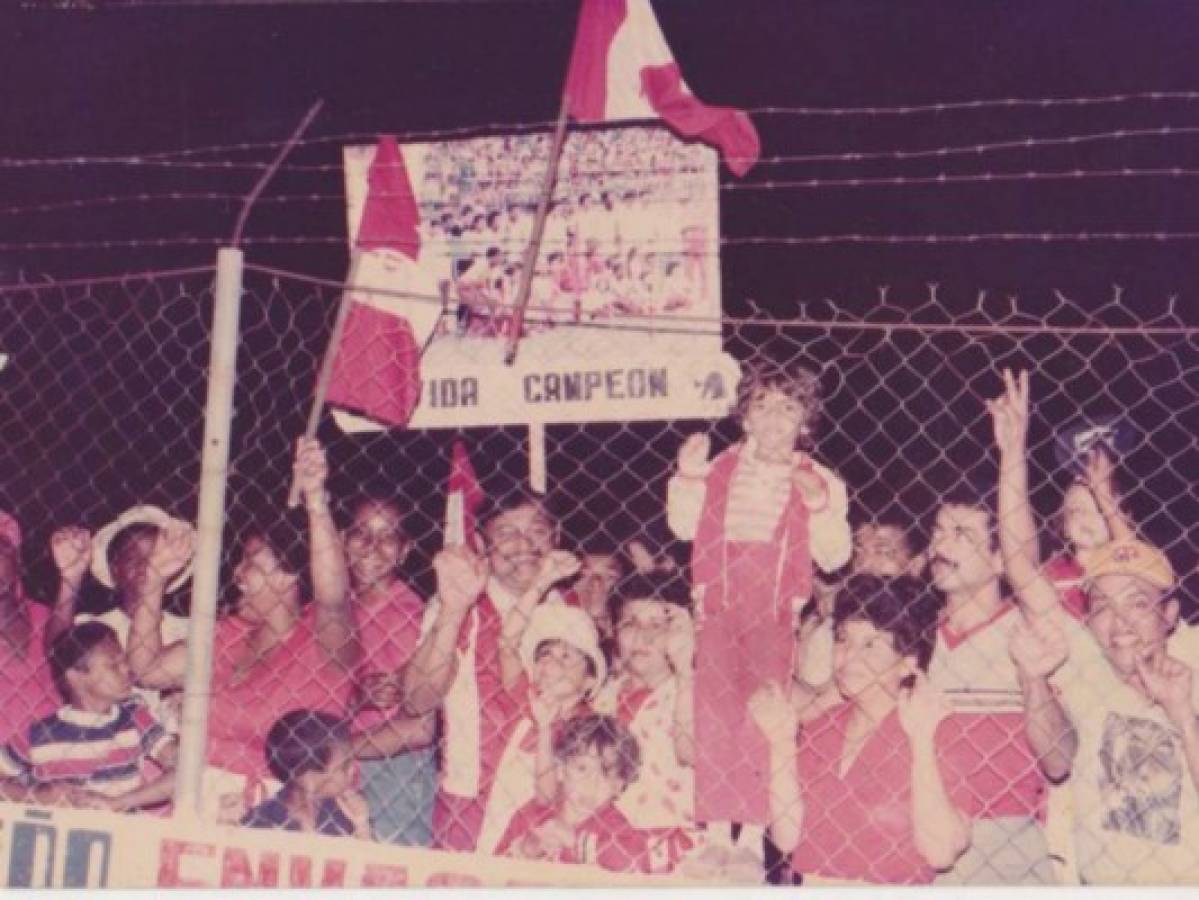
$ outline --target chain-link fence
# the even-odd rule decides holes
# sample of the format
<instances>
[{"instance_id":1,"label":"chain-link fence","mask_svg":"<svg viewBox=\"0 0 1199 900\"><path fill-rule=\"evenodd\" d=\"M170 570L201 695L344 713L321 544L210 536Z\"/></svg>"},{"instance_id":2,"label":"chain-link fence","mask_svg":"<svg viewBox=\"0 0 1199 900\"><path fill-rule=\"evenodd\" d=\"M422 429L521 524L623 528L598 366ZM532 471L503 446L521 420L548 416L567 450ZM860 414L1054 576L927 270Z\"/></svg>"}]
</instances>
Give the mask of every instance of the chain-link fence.
<instances>
[{"instance_id":1,"label":"chain-link fence","mask_svg":"<svg viewBox=\"0 0 1199 900\"><path fill-rule=\"evenodd\" d=\"M836 484L825 476L802 520L808 544L790 532L791 476L721 467L719 452L740 445L743 418L546 425L549 530L518 490L529 481L530 432L523 426L345 434L326 415L317 434L328 458L327 489L350 569L330 559L319 463L308 460L304 509L286 510L295 454L340 296L339 286L250 268L243 287L208 758L223 816L278 826L294 818L297 791L313 801L316 830L662 872L686 857L700 877L759 870L764 825L800 874L874 881L920 881L945 868L967 880L1017 884L1066 877L1051 856L1108 881L1109 862L1141 880L1194 880L1195 768L1185 726L1146 710L1069 707L1074 718L1106 715L1107 728L1074 721L1079 749L1067 786L1087 779L1100 808L1073 805L1058 787L1043 838L1047 785L1024 742L1024 696L986 590L1008 597L1001 565L969 582L973 553L1001 560L991 526L968 554L970 523L945 520L943 506L979 510L962 488L994 492L998 469L988 401L1002 392L1002 367L1032 373L1031 487L1045 558L1066 559L1079 539L1058 515L1075 476L1071 458L1106 441L1113 448L1123 511L1140 535L1170 558L1183 619L1194 614L1199 331L1177 305L1149 297L1094 305L1059 296L1036 301L885 296L861 314L812 303L791 320L752 318L722 321L723 346L743 368L765 360L818 373L824 404L811 455L845 482L848 505L830 511ZM142 512L120 521L155 526L146 533L104 527L133 506L150 504L183 521L195 521L212 310L211 269L5 290L0 299L2 506L21 526L8 537L19 566L0 583L16 623L22 595L102 618L127 642L163 621L161 639L128 658L156 713L172 729L184 658L169 648L187 622L156 617L154 566L181 564L187 549L168 548L166 519ZM935 732L945 805L928 809L913 714L859 733L857 711L880 701L842 672L855 621L896 637L898 627L840 583L850 570L867 575L916 574L918 591L894 610L935 646L921 664L956 710ZM4 734L28 777L55 773L27 736L29 721L58 707L32 638L8 642ZM621 821L601 817L570 839L552 837L561 784L546 764L588 757L625 790ZM492 578L484 585L467 550L440 562L454 442L462 441L487 501L477 512ZM666 501L685 437L709 434L714 464L683 476L706 485L690 533L681 534ZM777 592L792 552L827 567L802 618L789 593L767 622L743 622L757 592ZM759 742L762 723L792 720L765 700L751 717L744 704L771 677L787 683L804 730L789 757ZM528 612L518 594L549 571L542 558L554 546L583 556L582 576L563 562L557 592L590 614ZM76 707L107 695L88 676L88 652L58 650L56 678ZM60 529L77 524L94 534L92 567L77 597L59 585L72 564ZM683 608L703 594L691 707L690 652L670 608L636 602L675 595ZM347 741L363 762L362 796L337 779L332 750ZM555 324L587 346L626 340L630 326ZM789 786L770 777L782 767L797 771L802 820L780 814ZM167 590L164 611L186 617L189 589ZM773 547L772 555L729 558L748 540ZM150 723L137 720L147 757L158 757ZM536 700L553 688L566 726ZM856 539L819 537L846 517ZM583 670L572 682L572 655L552 656L553 641L573 650ZM613 717L580 720L565 700ZM276 806L259 806L283 781L289 786ZM750 522L733 527L727 517L738 503ZM349 607L337 598L338 578L349 580ZM608 759L626 760L635 741L641 770ZM963 845L952 825L973 821Z\"/></svg>"}]
</instances>

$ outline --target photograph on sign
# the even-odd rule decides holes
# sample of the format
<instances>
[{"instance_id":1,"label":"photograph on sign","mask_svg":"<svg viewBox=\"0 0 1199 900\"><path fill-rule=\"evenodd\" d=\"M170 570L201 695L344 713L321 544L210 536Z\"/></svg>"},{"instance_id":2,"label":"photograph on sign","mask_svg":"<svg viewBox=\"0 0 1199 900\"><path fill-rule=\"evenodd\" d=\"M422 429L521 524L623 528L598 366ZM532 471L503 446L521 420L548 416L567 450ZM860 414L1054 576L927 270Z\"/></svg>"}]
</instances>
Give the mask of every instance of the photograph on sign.
<instances>
[{"instance_id":1,"label":"photograph on sign","mask_svg":"<svg viewBox=\"0 0 1199 900\"><path fill-rule=\"evenodd\" d=\"M421 348L421 395L411 427L452 427L537 421L566 422L718 416L724 414L737 377L736 365L721 353L717 153L702 144L684 142L660 126L573 130L566 138L530 285L516 365L504 365L504 350L512 335L523 262L533 232L551 140L543 133L404 144L392 151L373 146L348 147L344 153L349 235L357 256L349 280L361 302L407 316ZM379 198L411 198L379 224ZM338 412L343 429L354 430L351 416Z\"/></svg>"}]
</instances>

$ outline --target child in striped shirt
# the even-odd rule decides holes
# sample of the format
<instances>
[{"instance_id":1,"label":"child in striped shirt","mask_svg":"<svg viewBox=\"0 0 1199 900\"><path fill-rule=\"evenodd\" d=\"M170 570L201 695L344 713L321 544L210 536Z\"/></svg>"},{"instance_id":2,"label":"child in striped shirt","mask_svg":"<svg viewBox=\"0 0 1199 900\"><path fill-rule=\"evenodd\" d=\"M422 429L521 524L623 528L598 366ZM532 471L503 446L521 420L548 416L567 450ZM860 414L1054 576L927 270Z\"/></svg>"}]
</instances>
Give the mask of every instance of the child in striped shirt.
<instances>
[{"instance_id":1,"label":"child in striped shirt","mask_svg":"<svg viewBox=\"0 0 1199 900\"><path fill-rule=\"evenodd\" d=\"M109 809L123 812L163 803L171 799L174 785L175 742L141 699L133 694L129 668L116 633L107 625L94 621L74 625L54 638L47 653L50 669L58 688L68 702L60 710L39 720L0 749L0 794L5 800ZM144 776L145 761L153 760L164 773L148 782Z\"/></svg>"},{"instance_id":2,"label":"child in striped shirt","mask_svg":"<svg viewBox=\"0 0 1199 900\"><path fill-rule=\"evenodd\" d=\"M737 863L762 854L762 835L768 819L768 747L746 715L748 698L766 682L789 683L795 646L795 618L811 595L813 563L831 573L849 559L851 544L845 485L835 473L806 454L822 407L817 375L805 369L761 361L750 365L739 385L736 411L746 438L709 461L710 443L707 435L690 435L679 451L678 470L668 485L668 521L677 538L693 541L691 569L697 616L695 691L695 820L708 823L712 846L729 845L733 823L741 823Z\"/></svg>"}]
</instances>

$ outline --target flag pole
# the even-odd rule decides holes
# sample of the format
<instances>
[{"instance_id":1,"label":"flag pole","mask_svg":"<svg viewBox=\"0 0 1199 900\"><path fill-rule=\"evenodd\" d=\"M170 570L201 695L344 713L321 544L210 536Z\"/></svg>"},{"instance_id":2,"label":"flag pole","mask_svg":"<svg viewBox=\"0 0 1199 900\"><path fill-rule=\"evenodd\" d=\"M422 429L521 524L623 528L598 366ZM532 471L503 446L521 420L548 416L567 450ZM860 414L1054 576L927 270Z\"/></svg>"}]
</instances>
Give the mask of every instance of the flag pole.
<instances>
[{"instance_id":1,"label":"flag pole","mask_svg":"<svg viewBox=\"0 0 1199 900\"><path fill-rule=\"evenodd\" d=\"M532 280L539 253L565 139L569 115L568 94L564 83L559 114L554 131L534 224L523 258L521 274L512 316L511 328L508 335L504 358L505 365L512 366L515 361L530 293Z\"/></svg>"},{"instance_id":2,"label":"flag pole","mask_svg":"<svg viewBox=\"0 0 1199 900\"><path fill-rule=\"evenodd\" d=\"M559 112L552 140L534 225L524 254L520 278L504 355L504 364L511 367L515 362L535 269L564 144L569 116L569 103L567 85L564 81ZM545 456L545 423L529 421L528 426L529 477L532 490L544 495L547 488ZM566 78L569 79L570 62Z\"/></svg>"},{"instance_id":3,"label":"flag pole","mask_svg":"<svg viewBox=\"0 0 1199 900\"><path fill-rule=\"evenodd\" d=\"M316 434L332 374L338 348L340 344L351 303L350 286L355 285L361 251L355 248L352 252L350 269L345 286L342 291L335 319L318 374L312 402L304 434L305 438L313 438ZM287 502L288 508L295 508L299 502L299 486L293 475Z\"/></svg>"},{"instance_id":4,"label":"flag pole","mask_svg":"<svg viewBox=\"0 0 1199 900\"><path fill-rule=\"evenodd\" d=\"M519 284L504 356L504 364L511 367L515 361L530 293L531 283L537 261L564 141L568 119L568 100L564 89L561 107L555 130L533 230L524 254ZM529 475L531 488L539 494L546 494L545 458L545 423L529 421L528 426Z\"/></svg>"}]
</instances>

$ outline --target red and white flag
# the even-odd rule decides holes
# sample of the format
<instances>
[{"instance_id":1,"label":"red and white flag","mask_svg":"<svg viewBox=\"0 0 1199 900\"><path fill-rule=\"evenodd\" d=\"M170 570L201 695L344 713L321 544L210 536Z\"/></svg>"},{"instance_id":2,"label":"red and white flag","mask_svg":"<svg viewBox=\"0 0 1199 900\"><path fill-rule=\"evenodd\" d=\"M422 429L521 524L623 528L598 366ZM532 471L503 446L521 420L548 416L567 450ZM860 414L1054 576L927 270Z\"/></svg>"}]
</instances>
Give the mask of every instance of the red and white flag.
<instances>
[{"instance_id":1,"label":"red and white flag","mask_svg":"<svg viewBox=\"0 0 1199 900\"><path fill-rule=\"evenodd\" d=\"M698 138L717 147L732 173L743 176L760 156L760 142L756 130L746 113L731 108L708 106L692 95L668 46L648 0L583 0L565 88L569 113L578 121L587 123L633 119L660 118L682 136Z\"/></svg>"},{"instance_id":2,"label":"red and white flag","mask_svg":"<svg viewBox=\"0 0 1199 900\"><path fill-rule=\"evenodd\" d=\"M450 471L448 481L444 533L444 546L461 546L466 544L477 551L477 510L483 499L483 492L474 471L464 444L459 440L455 440L452 447Z\"/></svg>"},{"instance_id":3,"label":"red and white flag","mask_svg":"<svg viewBox=\"0 0 1199 900\"><path fill-rule=\"evenodd\" d=\"M391 426L405 426L419 402L421 390L420 369L421 347L436 322L440 307L425 300L408 300L388 294L407 291L422 293L430 290L417 264L420 256L419 211L401 150L393 136L380 137L368 175L368 189L357 234L350 278L350 302L327 393L326 401ZM372 287L380 289L377 294L367 290Z\"/></svg>"}]
</instances>

